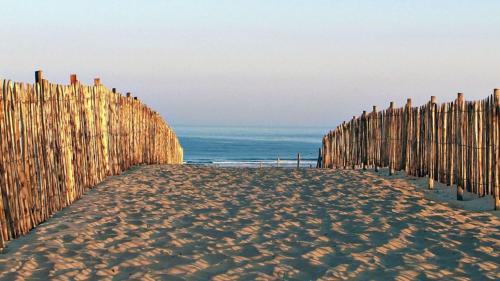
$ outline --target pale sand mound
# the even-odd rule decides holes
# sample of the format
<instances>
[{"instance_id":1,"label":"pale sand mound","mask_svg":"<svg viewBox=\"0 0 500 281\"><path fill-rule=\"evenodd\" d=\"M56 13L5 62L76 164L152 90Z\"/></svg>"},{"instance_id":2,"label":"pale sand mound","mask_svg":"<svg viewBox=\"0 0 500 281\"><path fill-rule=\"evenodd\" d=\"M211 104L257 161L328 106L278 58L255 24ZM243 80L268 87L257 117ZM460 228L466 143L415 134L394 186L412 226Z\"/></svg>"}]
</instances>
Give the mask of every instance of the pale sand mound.
<instances>
[{"instance_id":1,"label":"pale sand mound","mask_svg":"<svg viewBox=\"0 0 500 281\"><path fill-rule=\"evenodd\" d=\"M221 168L184 166L147 166L133 169L120 176L112 177L26 236L9 243L5 252L0 255L0 277L6 279L27 278L71 280L93 279L206 280L300 280L375 279L381 280L461 279L500 279L500 219L488 212L481 213L452 208L448 205L426 199L412 180L400 177L384 178L373 172L318 170Z\"/></svg>"}]
</instances>

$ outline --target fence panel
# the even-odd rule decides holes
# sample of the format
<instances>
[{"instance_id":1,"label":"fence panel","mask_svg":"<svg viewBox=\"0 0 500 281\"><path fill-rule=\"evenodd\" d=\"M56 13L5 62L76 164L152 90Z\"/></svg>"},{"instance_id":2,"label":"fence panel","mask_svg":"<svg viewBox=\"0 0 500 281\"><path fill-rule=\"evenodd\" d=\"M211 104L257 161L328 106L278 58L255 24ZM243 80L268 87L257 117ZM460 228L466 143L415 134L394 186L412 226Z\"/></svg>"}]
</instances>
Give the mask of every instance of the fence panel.
<instances>
[{"instance_id":1,"label":"fence panel","mask_svg":"<svg viewBox=\"0 0 500 281\"><path fill-rule=\"evenodd\" d=\"M323 137L322 152L322 166L326 168L369 167L388 167L391 175L394 170L405 170L410 176L429 176L429 188L433 187L434 180L450 185L457 184L457 199L462 200L464 190L483 196L490 195L494 197L495 209L500 209L500 192L499 187L500 163L499 140L500 91L496 89L492 95L481 101L465 101L463 95L459 93L455 101L438 105L434 96L429 103L419 107L412 107L410 98L404 108L395 108L392 102L388 109L378 112L375 106L370 113L363 112L361 116L343 123Z\"/></svg>"},{"instance_id":2,"label":"fence panel","mask_svg":"<svg viewBox=\"0 0 500 281\"><path fill-rule=\"evenodd\" d=\"M161 116L136 99L109 90L99 83L92 86L85 86L76 81L76 76L71 86L52 84L45 80L41 80L33 85L1 80L0 87L0 249L4 242L24 234L59 210L67 206L82 196L84 192L103 180L106 176L118 174L133 165L144 164L180 164L183 160L183 150L175 134Z\"/></svg>"}]
</instances>

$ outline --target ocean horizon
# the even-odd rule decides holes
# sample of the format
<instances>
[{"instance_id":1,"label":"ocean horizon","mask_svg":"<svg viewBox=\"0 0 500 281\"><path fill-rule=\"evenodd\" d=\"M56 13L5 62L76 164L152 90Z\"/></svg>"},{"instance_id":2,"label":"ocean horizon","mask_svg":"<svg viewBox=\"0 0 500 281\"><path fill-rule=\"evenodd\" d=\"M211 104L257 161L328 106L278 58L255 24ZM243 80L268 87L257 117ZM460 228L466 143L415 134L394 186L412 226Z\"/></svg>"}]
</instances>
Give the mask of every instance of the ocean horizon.
<instances>
[{"instance_id":1,"label":"ocean horizon","mask_svg":"<svg viewBox=\"0 0 500 281\"><path fill-rule=\"evenodd\" d=\"M225 167L277 167L296 167L298 153L301 157L300 167L315 167L322 138L328 132L328 128L316 127L275 127L225 126L173 126L184 149L184 158L185 164L211 165Z\"/></svg>"}]
</instances>

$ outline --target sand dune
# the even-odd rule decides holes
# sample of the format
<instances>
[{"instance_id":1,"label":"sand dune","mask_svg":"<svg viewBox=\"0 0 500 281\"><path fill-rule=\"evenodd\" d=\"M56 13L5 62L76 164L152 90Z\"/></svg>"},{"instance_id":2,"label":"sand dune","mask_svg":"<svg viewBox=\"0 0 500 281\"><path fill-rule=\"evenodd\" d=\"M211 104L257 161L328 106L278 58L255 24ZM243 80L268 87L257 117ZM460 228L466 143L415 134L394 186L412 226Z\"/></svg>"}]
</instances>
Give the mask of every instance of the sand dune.
<instances>
[{"instance_id":1,"label":"sand dune","mask_svg":"<svg viewBox=\"0 0 500 281\"><path fill-rule=\"evenodd\" d=\"M89 192L80 200L41 225L24 237L11 242L0 256L0 279L45 279L70 280L119 279L168 280L338 280L365 279L408 280L435 279L443 280L500 279L500 220L497 213L469 211L484 208L485 198L451 205L441 201L450 199L454 192L448 187L439 186L433 192L422 192L423 180L407 178L399 174L389 178L371 171L300 170L272 168L261 169L182 166L145 166L132 169L120 176L112 177Z\"/></svg>"}]
</instances>

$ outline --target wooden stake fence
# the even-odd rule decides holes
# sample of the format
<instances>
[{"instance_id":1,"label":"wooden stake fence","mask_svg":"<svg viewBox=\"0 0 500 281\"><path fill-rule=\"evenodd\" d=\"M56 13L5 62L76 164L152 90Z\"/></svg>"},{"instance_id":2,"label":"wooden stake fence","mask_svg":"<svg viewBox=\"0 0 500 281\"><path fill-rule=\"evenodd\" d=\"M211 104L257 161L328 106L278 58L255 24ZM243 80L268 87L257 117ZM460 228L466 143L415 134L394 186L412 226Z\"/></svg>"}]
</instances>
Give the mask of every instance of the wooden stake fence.
<instances>
[{"instance_id":1,"label":"wooden stake fence","mask_svg":"<svg viewBox=\"0 0 500 281\"><path fill-rule=\"evenodd\" d=\"M390 175L395 170L404 170L410 175L429 178L429 188L433 188L434 180L450 185L457 184L457 199L463 200L463 189L481 196L493 195L496 210L500 210L500 121L500 90L495 89L494 94L483 100L477 101L465 101L460 92L454 102L437 104L434 96L428 104L418 107L412 107L410 98L405 107L395 109L392 101L389 109L379 112L374 105L373 111L354 118L349 122L345 122L323 137L322 153L323 167L328 168L369 167L388 167Z\"/></svg>"},{"instance_id":2,"label":"wooden stake fence","mask_svg":"<svg viewBox=\"0 0 500 281\"><path fill-rule=\"evenodd\" d=\"M42 78L42 71L37 71L35 84L16 83L0 79L0 249L6 241L20 236L47 219L52 215L81 197L84 192L103 180L106 176L118 174L133 165L169 163L180 164L183 160L183 151L175 134L161 116L137 100L108 90L96 78L94 86L85 86L80 84L75 75L71 75L71 85L62 85L52 84Z\"/></svg>"}]
</instances>

